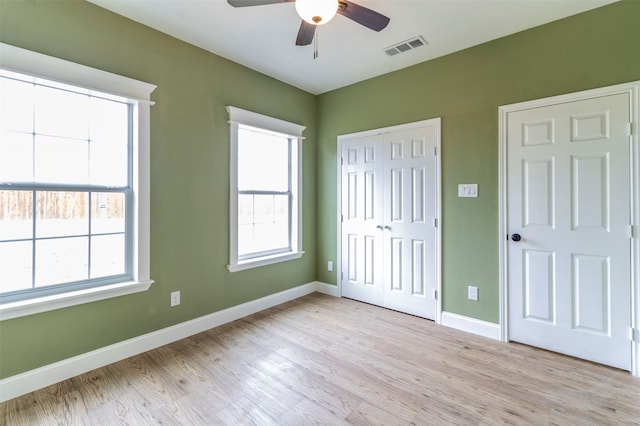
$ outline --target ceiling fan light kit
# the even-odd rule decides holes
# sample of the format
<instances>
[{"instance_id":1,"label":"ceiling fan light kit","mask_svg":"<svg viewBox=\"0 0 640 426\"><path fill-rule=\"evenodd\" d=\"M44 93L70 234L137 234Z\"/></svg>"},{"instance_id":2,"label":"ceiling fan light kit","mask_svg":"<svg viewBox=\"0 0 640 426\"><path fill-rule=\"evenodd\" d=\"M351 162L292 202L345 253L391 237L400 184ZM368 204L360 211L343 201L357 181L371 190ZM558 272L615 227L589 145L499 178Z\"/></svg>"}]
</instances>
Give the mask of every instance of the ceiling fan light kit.
<instances>
[{"instance_id":1,"label":"ceiling fan light kit","mask_svg":"<svg viewBox=\"0 0 640 426\"><path fill-rule=\"evenodd\" d=\"M339 4L338 0L295 0L295 7L297 12L302 19L310 24L317 25L323 25L330 21L336 14L338 10Z\"/></svg>"}]
</instances>

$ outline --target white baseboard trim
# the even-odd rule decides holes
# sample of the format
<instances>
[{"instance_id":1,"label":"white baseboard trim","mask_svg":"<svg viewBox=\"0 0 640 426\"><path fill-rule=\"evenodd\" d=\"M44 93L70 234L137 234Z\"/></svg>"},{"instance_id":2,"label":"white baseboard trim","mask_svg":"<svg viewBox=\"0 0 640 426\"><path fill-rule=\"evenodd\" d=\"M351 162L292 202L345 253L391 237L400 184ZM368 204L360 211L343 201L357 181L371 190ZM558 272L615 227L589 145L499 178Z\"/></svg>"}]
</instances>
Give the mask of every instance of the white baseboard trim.
<instances>
[{"instance_id":1,"label":"white baseboard trim","mask_svg":"<svg viewBox=\"0 0 640 426\"><path fill-rule=\"evenodd\" d=\"M316 287L315 291L321 293L335 297L340 297L339 293L338 286L316 281L315 283Z\"/></svg>"},{"instance_id":2,"label":"white baseboard trim","mask_svg":"<svg viewBox=\"0 0 640 426\"><path fill-rule=\"evenodd\" d=\"M315 292L337 296L337 286L315 281L271 295L235 306L207 315L133 338L38 368L0 380L0 403L47 386L156 348L261 311Z\"/></svg>"},{"instance_id":3,"label":"white baseboard trim","mask_svg":"<svg viewBox=\"0 0 640 426\"><path fill-rule=\"evenodd\" d=\"M499 324L492 323L472 318L449 312L442 312L441 319L441 325L457 329L463 331L486 337L496 340L500 340L500 328Z\"/></svg>"}]
</instances>

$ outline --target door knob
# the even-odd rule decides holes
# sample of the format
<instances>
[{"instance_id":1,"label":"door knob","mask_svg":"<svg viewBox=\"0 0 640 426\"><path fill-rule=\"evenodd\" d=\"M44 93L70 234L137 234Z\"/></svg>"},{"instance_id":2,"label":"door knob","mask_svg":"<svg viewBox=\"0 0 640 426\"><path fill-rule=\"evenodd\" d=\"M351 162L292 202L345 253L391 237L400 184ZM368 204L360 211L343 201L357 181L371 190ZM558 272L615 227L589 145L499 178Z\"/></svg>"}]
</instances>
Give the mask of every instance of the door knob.
<instances>
[{"instance_id":1,"label":"door knob","mask_svg":"<svg viewBox=\"0 0 640 426\"><path fill-rule=\"evenodd\" d=\"M391 230L391 227L389 226L384 226L384 229L387 230Z\"/></svg>"},{"instance_id":2,"label":"door knob","mask_svg":"<svg viewBox=\"0 0 640 426\"><path fill-rule=\"evenodd\" d=\"M381 225L377 225L376 228L380 230L384 229L383 228L383 226Z\"/></svg>"},{"instance_id":3,"label":"door knob","mask_svg":"<svg viewBox=\"0 0 640 426\"><path fill-rule=\"evenodd\" d=\"M515 233L511 235L511 240L515 242L519 242L522 239L520 234Z\"/></svg>"}]
</instances>

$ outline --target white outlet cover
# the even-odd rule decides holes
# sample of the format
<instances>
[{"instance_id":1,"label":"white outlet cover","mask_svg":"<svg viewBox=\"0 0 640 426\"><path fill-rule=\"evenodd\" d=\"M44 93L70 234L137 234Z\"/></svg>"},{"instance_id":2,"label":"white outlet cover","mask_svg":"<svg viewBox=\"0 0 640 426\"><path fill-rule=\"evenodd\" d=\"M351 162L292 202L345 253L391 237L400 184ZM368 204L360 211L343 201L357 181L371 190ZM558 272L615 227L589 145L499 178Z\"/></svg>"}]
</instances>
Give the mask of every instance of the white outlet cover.
<instances>
[{"instance_id":1,"label":"white outlet cover","mask_svg":"<svg viewBox=\"0 0 640 426\"><path fill-rule=\"evenodd\" d=\"M478 287L474 286L468 286L468 298L469 300L478 301Z\"/></svg>"},{"instance_id":2,"label":"white outlet cover","mask_svg":"<svg viewBox=\"0 0 640 426\"><path fill-rule=\"evenodd\" d=\"M170 305L172 307L179 305L180 305L180 291L171 292L171 296Z\"/></svg>"}]
</instances>

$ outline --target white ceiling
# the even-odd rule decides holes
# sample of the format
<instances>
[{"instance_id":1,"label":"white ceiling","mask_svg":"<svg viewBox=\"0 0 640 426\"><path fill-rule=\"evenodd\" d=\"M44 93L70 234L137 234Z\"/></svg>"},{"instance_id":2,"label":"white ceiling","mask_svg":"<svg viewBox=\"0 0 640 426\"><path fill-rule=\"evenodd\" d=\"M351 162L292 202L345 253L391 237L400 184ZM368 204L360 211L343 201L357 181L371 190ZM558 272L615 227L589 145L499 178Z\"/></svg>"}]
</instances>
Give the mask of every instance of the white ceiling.
<instances>
[{"instance_id":1,"label":"white ceiling","mask_svg":"<svg viewBox=\"0 0 640 426\"><path fill-rule=\"evenodd\" d=\"M391 18L388 27L377 33L339 15L319 29L319 57L313 60L313 46L294 46L300 22L292 2L234 9L226 0L88 0L93 3L146 25L314 94L318 94L435 58L520 31L611 3L618 0L353 0L354 2L377 11ZM384 48L420 35L430 44L399 55L386 56Z\"/></svg>"}]
</instances>

